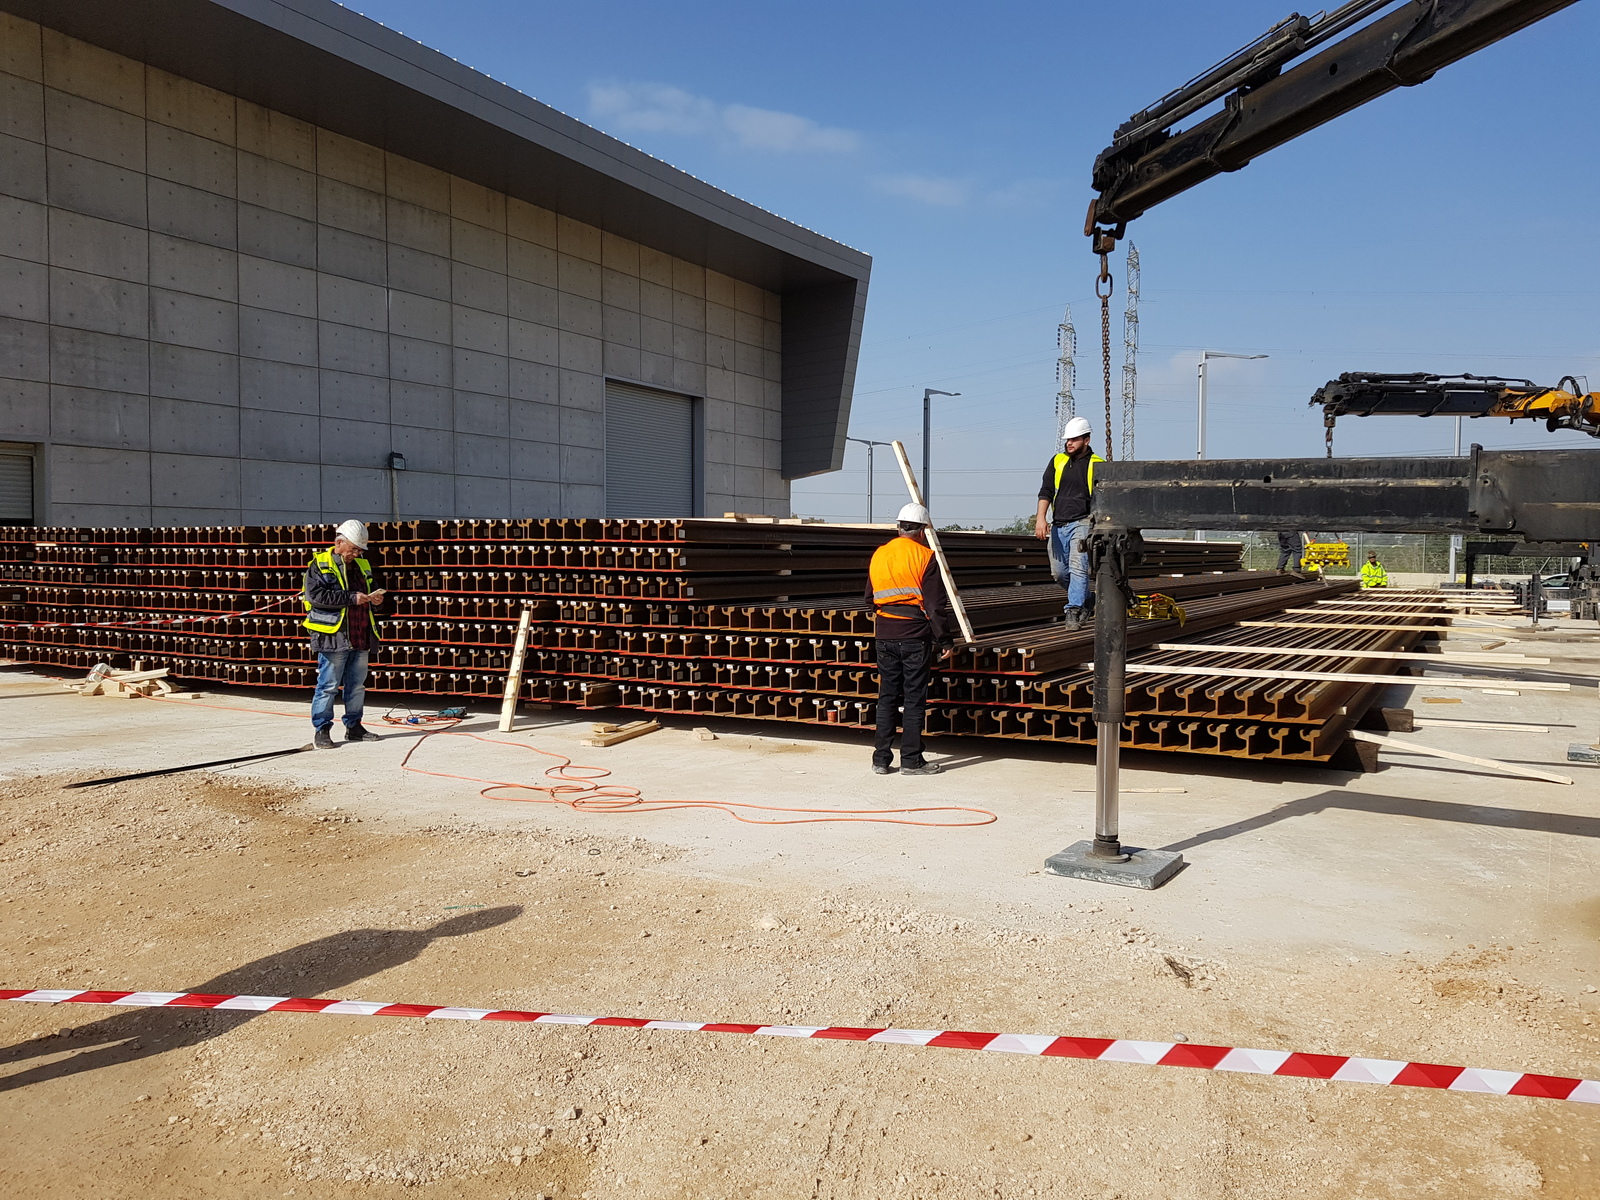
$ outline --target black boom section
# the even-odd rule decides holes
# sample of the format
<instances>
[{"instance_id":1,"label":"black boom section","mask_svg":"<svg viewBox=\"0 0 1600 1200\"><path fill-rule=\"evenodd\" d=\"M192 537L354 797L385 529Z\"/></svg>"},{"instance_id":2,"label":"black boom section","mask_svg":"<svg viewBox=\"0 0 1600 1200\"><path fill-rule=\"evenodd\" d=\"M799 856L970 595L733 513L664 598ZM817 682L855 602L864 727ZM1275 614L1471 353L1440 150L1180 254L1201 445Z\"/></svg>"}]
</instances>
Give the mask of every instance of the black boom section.
<instances>
[{"instance_id":1,"label":"black boom section","mask_svg":"<svg viewBox=\"0 0 1600 1200\"><path fill-rule=\"evenodd\" d=\"M1221 172L1238 170L1261 154L1398 87L1423 83L1440 69L1576 2L1572 0L1414 0L1333 43L1280 75L1280 63L1270 54L1262 60L1263 71L1226 97L1223 111L1175 135L1157 120L1153 129L1136 116L1095 162L1092 186L1101 194L1090 210L1092 221L1111 228L1126 223L1157 204Z\"/></svg>"},{"instance_id":2,"label":"black boom section","mask_svg":"<svg viewBox=\"0 0 1600 1200\"><path fill-rule=\"evenodd\" d=\"M1417 532L1514 535L1525 541L1580 541L1600 537L1600 453L1589 451L1485 451L1475 446L1469 458L1226 460L1195 462L1112 462L1097 466L1094 525L1097 532L1149 529L1191 529L1249 531Z\"/></svg>"}]
</instances>

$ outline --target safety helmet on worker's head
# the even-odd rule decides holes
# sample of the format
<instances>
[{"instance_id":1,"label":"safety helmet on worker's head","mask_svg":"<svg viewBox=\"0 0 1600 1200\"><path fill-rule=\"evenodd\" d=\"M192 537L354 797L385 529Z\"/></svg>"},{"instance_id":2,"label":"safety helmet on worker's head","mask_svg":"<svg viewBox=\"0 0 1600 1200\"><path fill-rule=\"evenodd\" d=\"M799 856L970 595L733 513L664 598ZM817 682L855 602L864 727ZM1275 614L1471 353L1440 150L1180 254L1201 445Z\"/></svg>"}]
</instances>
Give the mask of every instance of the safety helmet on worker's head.
<instances>
[{"instance_id":1,"label":"safety helmet on worker's head","mask_svg":"<svg viewBox=\"0 0 1600 1200\"><path fill-rule=\"evenodd\" d=\"M897 515L897 524L913 524L923 526L931 526L932 522L931 515L926 507L919 504L909 503L900 509Z\"/></svg>"},{"instance_id":2,"label":"safety helmet on worker's head","mask_svg":"<svg viewBox=\"0 0 1600 1200\"><path fill-rule=\"evenodd\" d=\"M349 519L340 524L335 531L336 537L341 537L359 549L365 550L368 546L369 540L367 527L361 520Z\"/></svg>"},{"instance_id":3,"label":"safety helmet on worker's head","mask_svg":"<svg viewBox=\"0 0 1600 1200\"><path fill-rule=\"evenodd\" d=\"M1063 432L1063 440L1068 440L1080 437L1086 437L1091 435L1091 427L1088 421L1080 416L1075 416L1066 423Z\"/></svg>"}]
</instances>

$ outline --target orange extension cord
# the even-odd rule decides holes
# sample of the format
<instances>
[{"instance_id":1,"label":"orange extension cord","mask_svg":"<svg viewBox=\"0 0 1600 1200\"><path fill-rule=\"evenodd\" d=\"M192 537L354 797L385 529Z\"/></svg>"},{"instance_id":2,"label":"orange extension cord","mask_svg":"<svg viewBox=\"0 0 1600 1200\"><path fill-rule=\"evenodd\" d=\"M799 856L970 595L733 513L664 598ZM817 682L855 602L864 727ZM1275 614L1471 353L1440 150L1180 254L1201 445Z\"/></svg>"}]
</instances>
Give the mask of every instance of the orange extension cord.
<instances>
[{"instance_id":1,"label":"orange extension cord","mask_svg":"<svg viewBox=\"0 0 1600 1200\"><path fill-rule=\"evenodd\" d=\"M597 782L612 774L609 769L575 764L571 758L524 743L510 742L455 730L461 718L418 717L423 722L450 722L449 727L424 731L400 760L402 771L483 784L479 794L485 799L558 804L580 812L611 813L711 809L721 811L744 823L771 825L814 823L879 823L939 828L977 827L997 822L997 815L988 810L964 806L927 806L882 810L861 810L771 806L735 801L701 800L665 801L647 800L639 789L621 784L601 784ZM543 772L552 783L545 785L501 781L431 770L411 765L411 758L425 741L437 736L460 736L495 745L526 750L558 761ZM151 697L162 702L303 719L297 714ZM933 813L970 814L975 820L915 820L913 815ZM746 817L745 812L805 814L781 818ZM385 715L383 719L389 725L417 728L403 718ZM494 794L506 790L536 793L528 796Z\"/></svg>"}]
</instances>

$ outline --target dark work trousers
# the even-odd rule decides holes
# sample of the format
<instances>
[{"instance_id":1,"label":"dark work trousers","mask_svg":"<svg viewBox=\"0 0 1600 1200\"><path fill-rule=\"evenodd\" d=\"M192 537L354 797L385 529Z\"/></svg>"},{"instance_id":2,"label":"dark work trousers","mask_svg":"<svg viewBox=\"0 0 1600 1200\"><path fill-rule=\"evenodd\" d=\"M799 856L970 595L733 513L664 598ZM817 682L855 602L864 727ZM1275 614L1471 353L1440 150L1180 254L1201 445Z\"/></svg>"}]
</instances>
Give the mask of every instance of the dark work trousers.
<instances>
[{"instance_id":1,"label":"dark work trousers","mask_svg":"<svg viewBox=\"0 0 1600 1200\"><path fill-rule=\"evenodd\" d=\"M922 733L928 689L934 657L932 645L929 641L904 639L880 639L875 642L879 680L876 744L873 759L875 765L890 765L897 724L902 725L901 750L901 767L924 766ZM898 710L903 707L903 720Z\"/></svg>"},{"instance_id":2,"label":"dark work trousers","mask_svg":"<svg viewBox=\"0 0 1600 1200\"><path fill-rule=\"evenodd\" d=\"M1300 554L1297 550L1284 548L1280 549L1275 569L1281 571L1293 565L1297 567Z\"/></svg>"}]
</instances>

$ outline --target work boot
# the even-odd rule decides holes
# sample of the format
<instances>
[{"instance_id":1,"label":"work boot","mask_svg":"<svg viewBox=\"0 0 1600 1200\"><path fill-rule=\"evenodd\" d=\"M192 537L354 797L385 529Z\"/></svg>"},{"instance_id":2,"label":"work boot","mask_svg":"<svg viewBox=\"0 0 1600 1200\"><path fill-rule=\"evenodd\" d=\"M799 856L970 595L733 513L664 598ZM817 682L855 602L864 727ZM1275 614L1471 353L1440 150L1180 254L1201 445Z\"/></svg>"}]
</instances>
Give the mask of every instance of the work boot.
<instances>
[{"instance_id":1,"label":"work boot","mask_svg":"<svg viewBox=\"0 0 1600 1200\"><path fill-rule=\"evenodd\" d=\"M313 743L316 749L330 749L335 747L328 727L316 729Z\"/></svg>"},{"instance_id":2,"label":"work boot","mask_svg":"<svg viewBox=\"0 0 1600 1200\"><path fill-rule=\"evenodd\" d=\"M1081 628L1084 622L1084 609L1077 607L1069 606L1064 609L1064 625L1066 629L1075 631Z\"/></svg>"},{"instance_id":3,"label":"work boot","mask_svg":"<svg viewBox=\"0 0 1600 1200\"><path fill-rule=\"evenodd\" d=\"M901 774L905 776L929 776L941 774L945 768L940 763L930 763L925 761L913 766L908 766L902 763Z\"/></svg>"},{"instance_id":4,"label":"work boot","mask_svg":"<svg viewBox=\"0 0 1600 1200\"><path fill-rule=\"evenodd\" d=\"M885 775L892 773L894 769L890 762L884 762L874 761L872 765L872 770L874 774Z\"/></svg>"},{"instance_id":5,"label":"work boot","mask_svg":"<svg viewBox=\"0 0 1600 1200\"><path fill-rule=\"evenodd\" d=\"M378 740L376 735L359 724L348 726L345 741L350 742L358 742L368 740Z\"/></svg>"}]
</instances>

